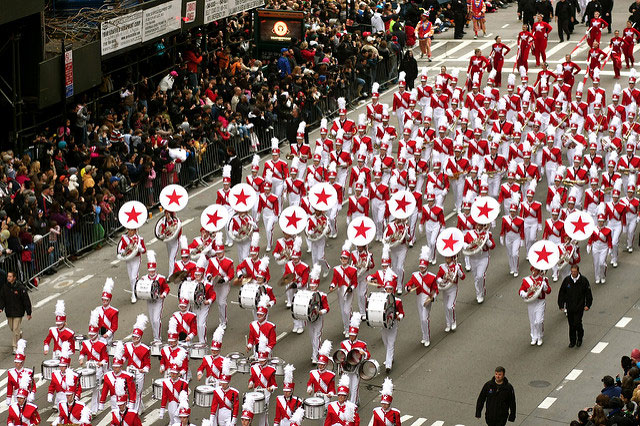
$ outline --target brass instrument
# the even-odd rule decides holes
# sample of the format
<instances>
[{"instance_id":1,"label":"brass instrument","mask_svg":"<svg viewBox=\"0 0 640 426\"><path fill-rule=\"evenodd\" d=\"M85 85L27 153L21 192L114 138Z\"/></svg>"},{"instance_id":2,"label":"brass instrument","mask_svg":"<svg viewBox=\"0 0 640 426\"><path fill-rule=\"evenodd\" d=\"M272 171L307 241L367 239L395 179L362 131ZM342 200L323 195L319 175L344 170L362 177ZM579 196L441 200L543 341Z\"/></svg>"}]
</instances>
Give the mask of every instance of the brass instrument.
<instances>
[{"instance_id":1,"label":"brass instrument","mask_svg":"<svg viewBox=\"0 0 640 426\"><path fill-rule=\"evenodd\" d=\"M139 251L140 246L140 242L139 238L136 234L127 245L122 252L117 252L117 259L126 261L131 259L136 256Z\"/></svg>"},{"instance_id":2,"label":"brass instrument","mask_svg":"<svg viewBox=\"0 0 640 426\"><path fill-rule=\"evenodd\" d=\"M544 275L540 275L534 279L534 284L529 287L526 297L524 299L525 303L530 303L537 299L541 293L543 289L544 280Z\"/></svg>"},{"instance_id":3,"label":"brass instrument","mask_svg":"<svg viewBox=\"0 0 640 426\"><path fill-rule=\"evenodd\" d=\"M323 219L318 219L314 231L310 230L310 224L312 224L312 218L309 219L305 228L305 233L308 240L313 242L317 241L328 234L329 230L329 225L328 221L325 216L321 218Z\"/></svg>"},{"instance_id":4,"label":"brass instrument","mask_svg":"<svg viewBox=\"0 0 640 426\"><path fill-rule=\"evenodd\" d=\"M234 241L239 242L244 241L252 235L255 229L254 225L251 222L247 216L243 217L238 216L238 218L241 222L240 228L236 231L233 230L234 218L230 219L227 225L228 234Z\"/></svg>"},{"instance_id":5,"label":"brass instrument","mask_svg":"<svg viewBox=\"0 0 640 426\"><path fill-rule=\"evenodd\" d=\"M570 188L577 184L578 181L566 178L562 181L563 186Z\"/></svg>"},{"instance_id":6,"label":"brass instrument","mask_svg":"<svg viewBox=\"0 0 640 426\"><path fill-rule=\"evenodd\" d=\"M478 233L478 236L466 247L468 248L463 249L463 254L468 256L476 254L482 250L489 238L489 233L486 231L482 231Z\"/></svg>"},{"instance_id":7,"label":"brass instrument","mask_svg":"<svg viewBox=\"0 0 640 426\"><path fill-rule=\"evenodd\" d=\"M408 227L404 224L401 226L396 226L394 233L389 236L383 236L383 243L388 245L392 248L398 245L403 242L406 237L408 231Z\"/></svg>"},{"instance_id":8,"label":"brass instrument","mask_svg":"<svg viewBox=\"0 0 640 426\"><path fill-rule=\"evenodd\" d=\"M457 263L454 263L454 268L452 271L451 267L447 267L447 272L442 280L438 282L438 288L441 292L448 289L454 284L456 276L457 268Z\"/></svg>"},{"instance_id":9,"label":"brass instrument","mask_svg":"<svg viewBox=\"0 0 640 426\"><path fill-rule=\"evenodd\" d=\"M294 282L296 277L295 273L288 273L290 274L286 274L280 279L279 284L281 286L288 286Z\"/></svg>"},{"instance_id":10,"label":"brass instrument","mask_svg":"<svg viewBox=\"0 0 640 426\"><path fill-rule=\"evenodd\" d=\"M191 249L190 254L190 258L195 261L199 258L201 254L205 254L205 255L211 251L211 240L209 239L205 241L204 238L201 243L195 248Z\"/></svg>"},{"instance_id":11,"label":"brass instrument","mask_svg":"<svg viewBox=\"0 0 640 426\"><path fill-rule=\"evenodd\" d=\"M629 128L629 129L625 135L623 136L622 141L626 143L626 142L630 136L630 135L634 129L635 124L637 123L638 116L636 113L636 115Z\"/></svg>"},{"instance_id":12,"label":"brass instrument","mask_svg":"<svg viewBox=\"0 0 640 426\"><path fill-rule=\"evenodd\" d=\"M358 256L358 261L357 261L355 266L357 270L357 275L361 275L367 271L368 270L369 262L369 254L370 253L366 252L366 256L363 258L359 253Z\"/></svg>"},{"instance_id":13,"label":"brass instrument","mask_svg":"<svg viewBox=\"0 0 640 426\"><path fill-rule=\"evenodd\" d=\"M573 243L573 241L572 240L569 244L564 246L563 254L560 257L558 262L556 266L557 270L559 270L563 268L566 264L568 264L573 257L576 247Z\"/></svg>"},{"instance_id":14,"label":"brass instrument","mask_svg":"<svg viewBox=\"0 0 640 426\"><path fill-rule=\"evenodd\" d=\"M292 252L291 248L287 245L285 243L285 246L281 254L281 255L280 259L277 259L276 262L279 265L283 265L287 263L290 260Z\"/></svg>"},{"instance_id":15,"label":"brass instrument","mask_svg":"<svg viewBox=\"0 0 640 426\"><path fill-rule=\"evenodd\" d=\"M236 277L232 282L232 285L235 286L241 286L247 284L253 280L253 278L249 277L243 277L245 278L240 277Z\"/></svg>"},{"instance_id":16,"label":"brass instrument","mask_svg":"<svg viewBox=\"0 0 640 426\"><path fill-rule=\"evenodd\" d=\"M189 274L189 271L185 270L181 270L183 271L177 271L170 275L168 279L166 280L170 283L180 283L186 279Z\"/></svg>"},{"instance_id":17,"label":"brass instrument","mask_svg":"<svg viewBox=\"0 0 640 426\"><path fill-rule=\"evenodd\" d=\"M169 242L174 240L180 233L182 227L182 223L179 217L171 218L172 219L169 225L167 225L167 216L163 216L156 222L155 229L155 237L164 242Z\"/></svg>"}]
</instances>

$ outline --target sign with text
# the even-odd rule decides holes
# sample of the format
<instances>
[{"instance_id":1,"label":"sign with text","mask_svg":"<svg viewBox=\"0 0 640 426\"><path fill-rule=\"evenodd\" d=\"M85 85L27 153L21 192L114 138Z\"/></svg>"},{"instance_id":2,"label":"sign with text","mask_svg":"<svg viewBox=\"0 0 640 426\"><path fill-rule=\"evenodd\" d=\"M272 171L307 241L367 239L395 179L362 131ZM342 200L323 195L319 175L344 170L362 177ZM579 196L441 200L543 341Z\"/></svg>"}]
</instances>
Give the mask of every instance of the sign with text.
<instances>
[{"instance_id":1,"label":"sign with text","mask_svg":"<svg viewBox=\"0 0 640 426\"><path fill-rule=\"evenodd\" d=\"M142 43L143 17L143 11L138 11L123 15L101 23L101 53L103 56L138 43Z\"/></svg>"},{"instance_id":2,"label":"sign with text","mask_svg":"<svg viewBox=\"0 0 640 426\"><path fill-rule=\"evenodd\" d=\"M186 12L184 20L185 23L190 23L195 21L197 11L196 13L197 2L195 1L191 1L186 3Z\"/></svg>"},{"instance_id":3,"label":"sign with text","mask_svg":"<svg viewBox=\"0 0 640 426\"><path fill-rule=\"evenodd\" d=\"M69 43L64 45L64 67L65 89L65 97L68 98L72 97L74 94L73 67L73 48L71 43Z\"/></svg>"},{"instance_id":4,"label":"sign with text","mask_svg":"<svg viewBox=\"0 0 640 426\"><path fill-rule=\"evenodd\" d=\"M180 29L181 25L181 0L173 0L157 6L144 10L143 21L143 28L142 41L145 42L155 38Z\"/></svg>"},{"instance_id":5,"label":"sign with text","mask_svg":"<svg viewBox=\"0 0 640 426\"><path fill-rule=\"evenodd\" d=\"M258 10L256 19L258 24L258 43L278 44L281 43L288 45L294 37L298 40L303 39L304 21L304 12L262 9Z\"/></svg>"},{"instance_id":6,"label":"sign with text","mask_svg":"<svg viewBox=\"0 0 640 426\"><path fill-rule=\"evenodd\" d=\"M205 0L204 5L204 22L205 24L255 8L264 6L264 0Z\"/></svg>"}]
</instances>

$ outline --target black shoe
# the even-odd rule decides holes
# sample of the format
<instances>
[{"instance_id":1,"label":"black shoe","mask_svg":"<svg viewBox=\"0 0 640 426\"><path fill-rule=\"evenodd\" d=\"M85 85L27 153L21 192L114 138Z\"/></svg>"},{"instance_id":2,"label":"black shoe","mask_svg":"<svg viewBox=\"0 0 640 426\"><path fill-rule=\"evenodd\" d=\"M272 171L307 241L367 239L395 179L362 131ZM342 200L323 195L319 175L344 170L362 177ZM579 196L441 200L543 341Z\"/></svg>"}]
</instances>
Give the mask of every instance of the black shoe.
<instances>
[{"instance_id":1,"label":"black shoe","mask_svg":"<svg viewBox=\"0 0 640 426\"><path fill-rule=\"evenodd\" d=\"M576 344L577 347L581 347L582 345L582 340L578 340Z\"/></svg>"},{"instance_id":2,"label":"black shoe","mask_svg":"<svg viewBox=\"0 0 640 426\"><path fill-rule=\"evenodd\" d=\"M389 374L391 370L390 368L386 368L385 372L386 370L386 374Z\"/></svg>"},{"instance_id":3,"label":"black shoe","mask_svg":"<svg viewBox=\"0 0 640 426\"><path fill-rule=\"evenodd\" d=\"M568 347L571 348L572 348L576 345L575 344L574 342L570 342Z\"/></svg>"}]
</instances>

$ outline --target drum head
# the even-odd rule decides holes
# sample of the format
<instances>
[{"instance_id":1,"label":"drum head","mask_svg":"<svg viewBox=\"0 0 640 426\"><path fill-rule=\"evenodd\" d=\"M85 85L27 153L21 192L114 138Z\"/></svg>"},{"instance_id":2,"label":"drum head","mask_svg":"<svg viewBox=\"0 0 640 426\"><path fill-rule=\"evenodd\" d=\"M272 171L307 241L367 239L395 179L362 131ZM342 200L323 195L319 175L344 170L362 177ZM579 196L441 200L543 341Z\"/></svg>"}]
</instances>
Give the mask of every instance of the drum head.
<instances>
[{"instance_id":1,"label":"drum head","mask_svg":"<svg viewBox=\"0 0 640 426\"><path fill-rule=\"evenodd\" d=\"M59 365L59 361L54 359L48 359L50 360L45 360L43 361L43 365L47 367L58 367Z\"/></svg>"},{"instance_id":2,"label":"drum head","mask_svg":"<svg viewBox=\"0 0 640 426\"><path fill-rule=\"evenodd\" d=\"M84 368L82 369L81 369L77 372L82 376L87 376L94 375L96 374L96 370L92 368Z\"/></svg>"},{"instance_id":3,"label":"drum head","mask_svg":"<svg viewBox=\"0 0 640 426\"><path fill-rule=\"evenodd\" d=\"M306 398L304 401L304 405L307 406L312 406L316 407L317 406L324 406L325 403L323 398L317 397L309 397L311 398Z\"/></svg>"},{"instance_id":4,"label":"drum head","mask_svg":"<svg viewBox=\"0 0 640 426\"><path fill-rule=\"evenodd\" d=\"M213 386L205 385L200 385L196 387L195 392L201 394L211 394L214 392L214 388Z\"/></svg>"},{"instance_id":5,"label":"drum head","mask_svg":"<svg viewBox=\"0 0 640 426\"><path fill-rule=\"evenodd\" d=\"M319 318L320 314L321 306L321 297L319 292L314 292L310 301L309 310L309 321L314 322Z\"/></svg>"}]
</instances>

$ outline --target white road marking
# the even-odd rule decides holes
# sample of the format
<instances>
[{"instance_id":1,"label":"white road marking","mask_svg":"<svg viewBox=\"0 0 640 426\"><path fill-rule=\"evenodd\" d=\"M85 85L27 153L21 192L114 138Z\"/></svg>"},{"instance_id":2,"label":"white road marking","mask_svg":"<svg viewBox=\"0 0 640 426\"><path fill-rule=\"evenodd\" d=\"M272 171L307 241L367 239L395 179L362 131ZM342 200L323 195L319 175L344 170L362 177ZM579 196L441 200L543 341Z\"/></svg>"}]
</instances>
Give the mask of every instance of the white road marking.
<instances>
[{"instance_id":1,"label":"white road marking","mask_svg":"<svg viewBox=\"0 0 640 426\"><path fill-rule=\"evenodd\" d=\"M425 418L420 418L411 424L411 426L420 426L428 420Z\"/></svg>"},{"instance_id":2,"label":"white road marking","mask_svg":"<svg viewBox=\"0 0 640 426\"><path fill-rule=\"evenodd\" d=\"M598 354L602 352L608 345L610 343L606 342L599 342L599 343L595 345L595 346L591 351L591 353L595 353Z\"/></svg>"},{"instance_id":3,"label":"white road marking","mask_svg":"<svg viewBox=\"0 0 640 426\"><path fill-rule=\"evenodd\" d=\"M182 225L185 226L190 223L194 220L194 217L192 217L182 222Z\"/></svg>"},{"instance_id":4,"label":"white road marking","mask_svg":"<svg viewBox=\"0 0 640 426\"><path fill-rule=\"evenodd\" d=\"M96 426L107 426L111 423L112 419L112 417L110 411L110 405L109 401L106 405L105 403L105 407L109 407L109 408L106 412L106 414L102 419Z\"/></svg>"},{"instance_id":5,"label":"white road marking","mask_svg":"<svg viewBox=\"0 0 640 426\"><path fill-rule=\"evenodd\" d=\"M445 53L437 57L433 58L434 61L439 61L451 56L454 53L466 47L470 44L471 44L471 41L467 40L467 41L461 43L457 46L450 50L445 50Z\"/></svg>"},{"instance_id":6,"label":"white road marking","mask_svg":"<svg viewBox=\"0 0 640 426\"><path fill-rule=\"evenodd\" d=\"M462 61L467 60L476 53L475 52L474 50L470 50L470 51L459 57L456 59ZM478 48L482 50L486 48L491 46L493 43L493 41L489 41L487 42L486 42L480 46Z\"/></svg>"},{"instance_id":7,"label":"white road marking","mask_svg":"<svg viewBox=\"0 0 640 426\"><path fill-rule=\"evenodd\" d=\"M502 29L506 28L511 24L508 23L506 24L505 24L501 27Z\"/></svg>"},{"instance_id":8,"label":"white road marking","mask_svg":"<svg viewBox=\"0 0 640 426\"><path fill-rule=\"evenodd\" d=\"M55 293L38 302L34 305L35 310L36 309L41 307L50 301L60 296L60 293Z\"/></svg>"},{"instance_id":9,"label":"white road marking","mask_svg":"<svg viewBox=\"0 0 640 426\"><path fill-rule=\"evenodd\" d=\"M492 37L493 35L493 33L489 33L485 36L488 38ZM492 41L491 43L493 43Z\"/></svg>"},{"instance_id":10,"label":"white road marking","mask_svg":"<svg viewBox=\"0 0 640 426\"><path fill-rule=\"evenodd\" d=\"M405 422L413 417L412 415L402 415L400 419L401 423L404 422Z\"/></svg>"},{"instance_id":11,"label":"white road marking","mask_svg":"<svg viewBox=\"0 0 640 426\"><path fill-rule=\"evenodd\" d=\"M440 426L444 425L444 421L436 421L430 426Z\"/></svg>"},{"instance_id":12,"label":"white road marking","mask_svg":"<svg viewBox=\"0 0 640 426\"><path fill-rule=\"evenodd\" d=\"M157 242L159 240L155 237L149 241L146 245L151 245Z\"/></svg>"},{"instance_id":13,"label":"white road marking","mask_svg":"<svg viewBox=\"0 0 640 426\"><path fill-rule=\"evenodd\" d=\"M631 317L623 317L616 323L615 327L622 328L626 327L632 319Z\"/></svg>"},{"instance_id":14,"label":"white road marking","mask_svg":"<svg viewBox=\"0 0 640 426\"><path fill-rule=\"evenodd\" d=\"M144 416L144 424L152 424L157 421L159 420L159 416L161 409L160 410L159 408L154 410L147 415Z\"/></svg>"},{"instance_id":15,"label":"white road marking","mask_svg":"<svg viewBox=\"0 0 640 426\"><path fill-rule=\"evenodd\" d=\"M0 328L1 328L5 327L8 323L8 321L6 320L1 323L0 324Z\"/></svg>"},{"instance_id":16,"label":"white road marking","mask_svg":"<svg viewBox=\"0 0 640 426\"><path fill-rule=\"evenodd\" d=\"M538 408L542 409L546 409L550 408L557 399L558 398L552 397L546 397L538 407Z\"/></svg>"},{"instance_id":17,"label":"white road marking","mask_svg":"<svg viewBox=\"0 0 640 426\"><path fill-rule=\"evenodd\" d=\"M88 274L90 275L87 275L75 282L78 284L84 283L85 282L94 277L94 275L92 274Z\"/></svg>"},{"instance_id":18,"label":"white road marking","mask_svg":"<svg viewBox=\"0 0 640 426\"><path fill-rule=\"evenodd\" d=\"M111 265L115 265L119 263L121 261L118 259L115 260L110 262Z\"/></svg>"},{"instance_id":19,"label":"white road marking","mask_svg":"<svg viewBox=\"0 0 640 426\"><path fill-rule=\"evenodd\" d=\"M547 58L551 57L553 54L562 49L566 49L567 46L563 43L558 43L558 44L546 52Z\"/></svg>"},{"instance_id":20,"label":"white road marking","mask_svg":"<svg viewBox=\"0 0 640 426\"><path fill-rule=\"evenodd\" d=\"M276 342L280 341L283 338L289 333L287 332L283 332L276 337Z\"/></svg>"},{"instance_id":21,"label":"white road marking","mask_svg":"<svg viewBox=\"0 0 640 426\"><path fill-rule=\"evenodd\" d=\"M577 369L573 369L565 378L565 380L576 380L583 371L584 370Z\"/></svg>"}]
</instances>

